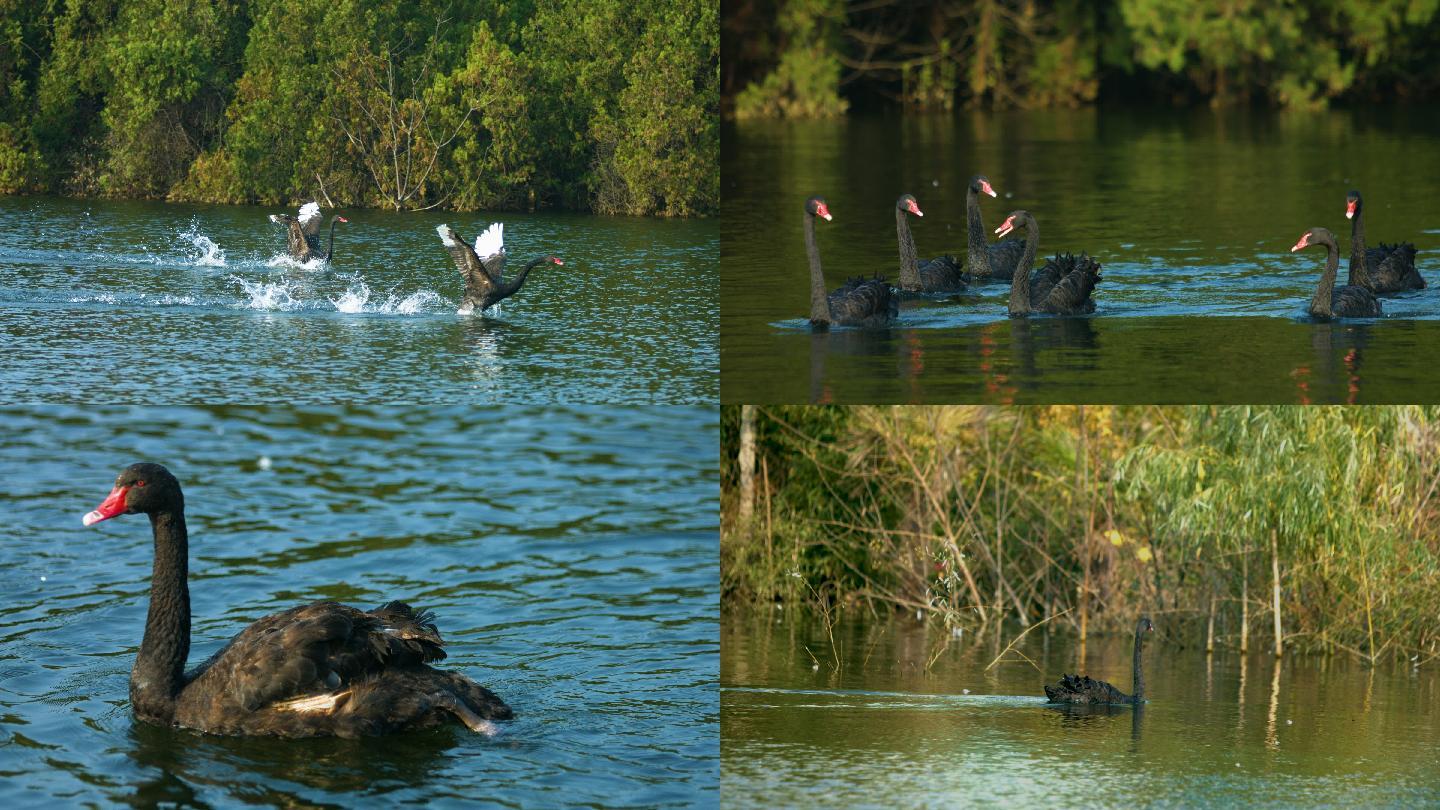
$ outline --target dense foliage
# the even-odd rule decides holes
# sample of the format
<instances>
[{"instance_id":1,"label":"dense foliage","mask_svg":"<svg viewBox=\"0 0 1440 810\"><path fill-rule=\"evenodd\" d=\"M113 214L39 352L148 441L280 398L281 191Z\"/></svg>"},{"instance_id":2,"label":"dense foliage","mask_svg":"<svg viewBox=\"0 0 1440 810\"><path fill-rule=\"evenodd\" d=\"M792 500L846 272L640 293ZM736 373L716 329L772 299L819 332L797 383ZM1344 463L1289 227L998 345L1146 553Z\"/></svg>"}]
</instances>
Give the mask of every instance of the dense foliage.
<instances>
[{"instance_id":1,"label":"dense foliage","mask_svg":"<svg viewBox=\"0 0 1440 810\"><path fill-rule=\"evenodd\" d=\"M1245 647L1251 634L1284 648L1440 660L1440 636L1433 622L1440 591L1440 408L1194 407L1020 407L763 407L752 410L751 455L743 462L741 407L722 410L722 588L727 603L782 600L815 605L885 605L924 612L961 625L1008 618L1030 623L1056 616L1084 631L1087 625L1126 628L1142 608L1221 645Z\"/></svg>"},{"instance_id":2,"label":"dense foliage","mask_svg":"<svg viewBox=\"0 0 1440 810\"><path fill-rule=\"evenodd\" d=\"M1432 66L1440 59L1440 0L1285 0L953 0L946 2L811 0L725 0L724 95L727 108L739 117L812 116L842 113L851 101L883 99L917 110L945 110L957 105L1000 107L1076 106L1104 97L1225 104L1255 100L1293 108L1314 108L1335 100L1405 99L1440 94L1440 77Z\"/></svg>"},{"instance_id":3,"label":"dense foliage","mask_svg":"<svg viewBox=\"0 0 1440 810\"><path fill-rule=\"evenodd\" d=\"M0 194L32 191L204 201L277 203L317 198L339 205L480 208L559 207L613 213L690 216L718 209L718 11L713 4L674 0L636 5L616 0L335 0L318 4L299 0L41 0L0 0Z\"/></svg>"}]
</instances>

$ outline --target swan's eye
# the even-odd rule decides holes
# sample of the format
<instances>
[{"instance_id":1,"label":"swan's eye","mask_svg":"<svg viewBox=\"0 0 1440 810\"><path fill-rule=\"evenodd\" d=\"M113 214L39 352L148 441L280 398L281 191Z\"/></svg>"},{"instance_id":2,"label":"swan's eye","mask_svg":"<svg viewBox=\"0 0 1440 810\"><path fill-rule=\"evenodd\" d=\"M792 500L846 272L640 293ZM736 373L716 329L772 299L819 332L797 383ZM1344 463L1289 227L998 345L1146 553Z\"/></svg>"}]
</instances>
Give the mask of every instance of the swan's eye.
<instances>
[{"instance_id":1,"label":"swan's eye","mask_svg":"<svg viewBox=\"0 0 1440 810\"><path fill-rule=\"evenodd\" d=\"M142 488L146 486L146 482L143 480L137 480L134 484L135 487Z\"/></svg>"}]
</instances>

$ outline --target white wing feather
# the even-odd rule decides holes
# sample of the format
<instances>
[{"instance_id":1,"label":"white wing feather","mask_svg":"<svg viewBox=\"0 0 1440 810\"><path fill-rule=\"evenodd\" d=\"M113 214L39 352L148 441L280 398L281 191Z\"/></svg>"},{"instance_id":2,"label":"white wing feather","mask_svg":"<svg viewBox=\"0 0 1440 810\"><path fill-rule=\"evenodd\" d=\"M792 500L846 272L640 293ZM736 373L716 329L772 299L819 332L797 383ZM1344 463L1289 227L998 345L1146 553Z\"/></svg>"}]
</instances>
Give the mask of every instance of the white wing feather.
<instances>
[{"instance_id":1,"label":"white wing feather","mask_svg":"<svg viewBox=\"0 0 1440 810\"><path fill-rule=\"evenodd\" d=\"M299 219L302 225L308 224L312 220L322 217L320 208L316 202L312 202L304 205L299 210Z\"/></svg>"},{"instance_id":2,"label":"white wing feather","mask_svg":"<svg viewBox=\"0 0 1440 810\"><path fill-rule=\"evenodd\" d=\"M493 223L485 231L476 238L475 245L475 254L482 259L504 252L503 241L503 223Z\"/></svg>"},{"instance_id":3,"label":"white wing feather","mask_svg":"<svg viewBox=\"0 0 1440 810\"><path fill-rule=\"evenodd\" d=\"M442 240L442 243L447 247L452 247L457 244L453 237L453 233L446 223L436 227L437 232Z\"/></svg>"}]
</instances>

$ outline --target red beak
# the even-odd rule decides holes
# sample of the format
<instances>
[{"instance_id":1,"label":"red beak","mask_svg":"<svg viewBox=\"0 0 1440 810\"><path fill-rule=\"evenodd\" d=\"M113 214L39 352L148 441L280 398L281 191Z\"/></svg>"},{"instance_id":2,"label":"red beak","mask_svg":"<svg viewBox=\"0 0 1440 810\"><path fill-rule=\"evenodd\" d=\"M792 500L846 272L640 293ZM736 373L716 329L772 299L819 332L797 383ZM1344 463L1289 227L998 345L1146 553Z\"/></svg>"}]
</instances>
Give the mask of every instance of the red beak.
<instances>
[{"instance_id":1,"label":"red beak","mask_svg":"<svg viewBox=\"0 0 1440 810\"><path fill-rule=\"evenodd\" d=\"M1353 218L1355 211L1356 201L1352 200L1347 200L1346 213L1346 218L1349 219Z\"/></svg>"},{"instance_id":2,"label":"red beak","mask_svg":"<svg viewBox=\"0 0 1440 810\"><path fill-rule=\"evenodd\" d=\"M817 215L828 221L832 219L831 215L826 204L821 203L817 205Z\"/></svg>"},{"instance_id":3,"label":"red beak","mask_svg":"<svg viewBox=\"0 0 1440 810\"><path fill-rule=\"evenodd\" d=\"M1014 216L1012 215L1006 219L1004 223L995 230L995 233L1003 237L1013 230L1014 224Z\"/></svg>"},{"instance_id":4,"label":"red beak","mask_svg":"<svg viewBox=\"0 0 1440 810\"><path fill-rule=\"evenodd\" d=\"M560 258L551 256L550 261L554 264L558 266L563 266L564 262Z\"/></svg>"},{"instance_id":5,"label":"red beak","mask_svg":"<svg viewBox=\"0 0 1440 810\"><path fill-rule=\"evenodd\" d=\"M1297 251L1308 246L1309 242L1310 234L1306 232L1300 239L1291 249L1291 252Z\"/></svg>"},{"instance_id":6,"label":"red beak","mask_svg":"<svg viewBox=\"0 0 1440 810\"><path fill-rule=\"evenodd\" d=\"M342 222L348 223L348 219L342 216L337 215L336 218L337 221Z\"/></svg>"},{"instance_id":7,"label":"red beak","mask_svg":"<svg viewBox=\"0 0 1440 810\"><path fill-rule=\"evenodd\" d=\"M912 200L906 203L909 211L917 216L923 217L923 212L918 208L918 203Z\"/></svg>"},{"instance_id":8,"label":"red beak","mask_svg":"<svg viewBox=\"0 0 1440 810\"><path fill-rule=\"evenodd\" d=\"M82 519L83 525L88 526L98 522L112 518L127 511L126 497L128 493L129 487L123 486L116 486L101 504L94 510L86 514Z\"/></svg>"},{"instance_id":9,"label":"red beak","mask_svg":"<svg viewBox=\"0 0 1440 810\"><path fill-rule=\"evenodd\" d=\"M989 183L988 181L981 181L981 191L993 197L997 197L997 194Z\"/></svg>"}]
</instances>

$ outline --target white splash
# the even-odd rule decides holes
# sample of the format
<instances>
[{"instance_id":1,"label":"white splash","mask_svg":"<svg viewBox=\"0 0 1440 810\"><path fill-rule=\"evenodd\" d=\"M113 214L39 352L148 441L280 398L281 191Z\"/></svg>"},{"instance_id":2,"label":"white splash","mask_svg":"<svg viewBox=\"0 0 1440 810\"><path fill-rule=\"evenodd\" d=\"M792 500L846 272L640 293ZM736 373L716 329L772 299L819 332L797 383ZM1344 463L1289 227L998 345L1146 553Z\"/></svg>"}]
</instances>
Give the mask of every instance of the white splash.
<instances>
[{"instance_id":1,"label":"white splash","mask_svg":"<svg viewBox=\"0 0 1440 810\"><path fill-rule=\"evenodd\" d=\"M266 266L274 268L289 268L305 270L317 270L325 267L327 262L322 258L314 258L304 262L298 261L286 254L279 254L274 256L266 262Z\"/></svg>"},{"instance_id":2,"label":"white splash","mask_svg":"<svg viewBox=\"0 0 1440 810\"><path fill-rule=\"evenodd\" d=\"M370 313L411 315L424 311L429 305L445 303L443 299L435 293L427 290L421 290L401 298L393 292L387 293L385 300L372 305L370 302L374 292L362 279L356 278L338 298L329 299L338 311L344 313Z\"/></svg>"},{"instance_id":3,"label":"white splash","mask_svg":"<svg viewBox=\"0 0 1440 810\"><path fill-rule=\"evenodd\" d=\"M191 221L188 230L180 232L180 236L189 241L198 252L197 256L193 254L191 263L197 266L226 266L224 251L208 236L200 232L198 218Z\"/></svg>"},{"instance_id":4,"label":"white splash","mask_svg":"<svg viewBox=\"0 0 1440 810\"><path fill-rule=\"evenodd\" d=\"M292 310L301 307L301 302L295 295L296 289L290 282L282 280L278 282L252 282L234 275L229 278L238 284L248 300L241 305L251 309L266 310Z\"/></svg>"}]
</instances>

